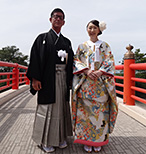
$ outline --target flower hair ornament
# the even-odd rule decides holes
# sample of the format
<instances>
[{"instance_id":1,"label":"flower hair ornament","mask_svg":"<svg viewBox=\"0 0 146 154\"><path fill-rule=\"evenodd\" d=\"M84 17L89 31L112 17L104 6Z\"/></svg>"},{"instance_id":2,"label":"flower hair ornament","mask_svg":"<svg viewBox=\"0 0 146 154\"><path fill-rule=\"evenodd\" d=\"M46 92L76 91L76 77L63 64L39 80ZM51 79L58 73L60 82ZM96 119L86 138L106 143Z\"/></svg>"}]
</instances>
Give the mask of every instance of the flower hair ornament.
<instances>
[{"instance_id":1,"label":"flower hair ornament","mask_svg":"<svg viewBox=\"0 0 146 154\"><path fill-rule=\"evenodd\" d=\"M58 56L61 57L61 61L64 61L64 58L66 58L67 54L65 50L59 50L58 52Z\"/></svg>"},{"instance_id":2,"label":"flower hair ornament","mask_svg":"<svg viewBox=\"0 0 146 154\"><path fill-rule=\"evenodd\" d=\"M104 21L100 21L102 22L99 22L99 28L102 33L104 29L105 31L106 27L106 23Z\"/></svg>"}]
</instances>

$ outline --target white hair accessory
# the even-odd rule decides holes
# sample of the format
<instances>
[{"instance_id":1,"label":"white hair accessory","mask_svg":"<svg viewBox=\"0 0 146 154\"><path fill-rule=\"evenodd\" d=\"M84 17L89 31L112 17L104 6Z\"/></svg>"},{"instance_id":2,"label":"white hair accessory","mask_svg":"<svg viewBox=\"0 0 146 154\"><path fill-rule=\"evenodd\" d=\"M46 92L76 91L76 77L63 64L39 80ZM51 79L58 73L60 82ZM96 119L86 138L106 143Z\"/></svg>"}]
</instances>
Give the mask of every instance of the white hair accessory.
<instances>
[{"instance_id":1,"label":"white hair accessory","mask_svg":"<svg viewBox=\"0 0 146 154\"><path fill-rule=\"evenodd\" d=\"M103 21L102 20L99 24L99 28L101 32L106 29L106 23Z\"/></svg>"},{"instance_id":2,"label":"white hair accessory","mask_svg":"<svg viewBox=\"0 0 146 154\"><path fill-rule=\"evenodd\" d=\"M64 58L66 58L67 54L65 50L59 50L58 52L58 56L61 57L61 61L64 61Z\"/></svg>"}]
</instances>

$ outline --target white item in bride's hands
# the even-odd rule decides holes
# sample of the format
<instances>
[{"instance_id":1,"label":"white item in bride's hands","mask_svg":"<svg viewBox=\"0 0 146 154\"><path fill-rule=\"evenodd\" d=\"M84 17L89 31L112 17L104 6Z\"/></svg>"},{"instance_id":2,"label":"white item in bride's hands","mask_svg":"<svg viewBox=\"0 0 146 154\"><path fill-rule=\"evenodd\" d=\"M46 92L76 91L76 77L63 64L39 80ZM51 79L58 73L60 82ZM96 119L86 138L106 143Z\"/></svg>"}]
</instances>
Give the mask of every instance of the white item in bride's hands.
<instances>
[{"instance_id":1,"label":"white item in bride's hands","mask_svg":"<svg viewBox=\"0 0 146 154\"><path fill-rule=\"evenodd\" d=\"M99 61L99 48L96 48L95 53L95 62Z\"/></svg>"},{"instance_id":2,"label":"white item in bride's hands","mask_svg":"<svg viewBox=\"0 0 146 154\"><path fill-rule=\"evenodd\" d=\"M91 70L94 70L94 62L91 62Z\"/></svg>"}]
</instances>

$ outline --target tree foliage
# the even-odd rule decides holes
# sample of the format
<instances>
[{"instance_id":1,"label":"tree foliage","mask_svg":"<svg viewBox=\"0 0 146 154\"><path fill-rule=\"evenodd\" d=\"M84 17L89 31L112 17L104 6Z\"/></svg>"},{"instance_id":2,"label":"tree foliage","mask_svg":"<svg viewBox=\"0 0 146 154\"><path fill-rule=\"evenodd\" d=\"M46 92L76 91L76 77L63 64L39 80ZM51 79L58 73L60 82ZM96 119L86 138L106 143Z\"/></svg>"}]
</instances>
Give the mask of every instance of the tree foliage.
<instances>
[{"instance_id":1,"label":"tree foliage","mask_svg":"<svg viewBox=\"0 0 146 154\"><path fill-rule=\"evenodd\" d=\"M146 53L140 53L140 49L136 49L135 53L134 51L135 57L135 62L138 63L146 63Z\"/></svg>"},{"instance_id":2,"label":"tree foliage","mask_svg":"<svg viewBox=\"0 0 146 154\"><path fill-rule=\"evenodd\" d=\"M9 46L2 48L0 51L0 61L10 62L12 63L16 63L26 66L28 66L28 55L24 55L23 53L18 50L20 49L15 46Z\"/></svg>"},{"instance_id":3,"label":"tree foliage","mask_svg":"<svg viewBox=\"0 0 146 154\"><path fill-rule=\"evenodd\" d=\"M146 53L140 53L140 49L137 49L135 52L135 62L138 63L146 63ZM146 79L146 70L136 70L135 76L137 77L135 78L141 78ZM142 88L144 88L145 89L146 87L146 83L136 82L136 86Z\"/></svg>"},{"instance_id":4,"label":"tree foliage","mask_svg":"<svg viewBox=\"0 0 146 154\"><path fill-rule=\"evenodd\" d=\"M146 53L140 53L140 49L136 49L135 54L134 52L135 56L135 63L146 63ZM139 78L145 78L146 80L146 70L137 70L136 73L136 77Z\"/></svg>"},{"instance_id":5,"label":"tree foliage","mask_svg":"<svg viewBox=\"0 0 146 154\"><path fill-rule=\"evenodd\" d=\"M18 50L20 49L15 46L8 46L6 47L2 47L4 48L0 49L0 61L8 62L13 63L17 63L21 65L28 66L28 55L24 55L23 53ZM13 68L14 67L0 67L0 72L11 72ZM8 77L5 75L1 75L3 76L0 76L1 79L5 79ZM6 85L6 82L2 82L4 83L0 83L0 87ZM21 69L18 71L22 71L22 72L26 70Z\"/></svg>"},{"instance_id":6,"label":"tree foliage","mask_svg":"<svg viewBox=\"0 0 146 154\"><path fill-rule=\"evenodd\" d=\"M136 49L134 53L135 57L135 63L146 63L146 53L139 53L141 52L140 49ZM120 60L119 63L124 64L124 57L121 62Z\"/></svg>"}]
</instances>

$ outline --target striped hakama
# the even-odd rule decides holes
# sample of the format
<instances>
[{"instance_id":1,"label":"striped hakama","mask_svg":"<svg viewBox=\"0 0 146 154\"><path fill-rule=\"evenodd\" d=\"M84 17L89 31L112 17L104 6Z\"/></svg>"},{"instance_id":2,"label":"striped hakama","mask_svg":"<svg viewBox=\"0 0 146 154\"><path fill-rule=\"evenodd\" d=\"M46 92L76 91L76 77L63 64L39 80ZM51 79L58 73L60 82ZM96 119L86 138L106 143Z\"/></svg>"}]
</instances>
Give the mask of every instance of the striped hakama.
<instances>
[{"instance_id":1,"label":"striped hakama","mask_svg":"<svg viewBox=\"0 0 146 154\"><path fill-rule=\"evenodd\" d=\"M38 104L37 107L36 111L34 124L33 133L32 137L35 142L39 145L41 144L47 147L50 146L59 146L59 144L64 142L67 138L67 136L72 136L72 127L71 120L70 107L69 102L66 101L66 94L67 90L66 83L66 73L65 69L66 65L64 64L57 64L56 67L56 102L52 104L42 105Z\"/></svg>"}]
</instances>

